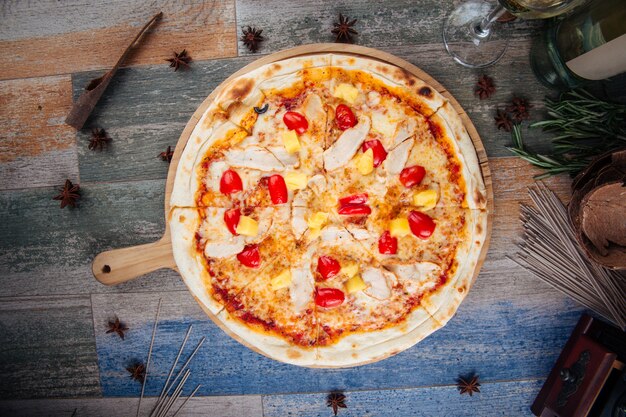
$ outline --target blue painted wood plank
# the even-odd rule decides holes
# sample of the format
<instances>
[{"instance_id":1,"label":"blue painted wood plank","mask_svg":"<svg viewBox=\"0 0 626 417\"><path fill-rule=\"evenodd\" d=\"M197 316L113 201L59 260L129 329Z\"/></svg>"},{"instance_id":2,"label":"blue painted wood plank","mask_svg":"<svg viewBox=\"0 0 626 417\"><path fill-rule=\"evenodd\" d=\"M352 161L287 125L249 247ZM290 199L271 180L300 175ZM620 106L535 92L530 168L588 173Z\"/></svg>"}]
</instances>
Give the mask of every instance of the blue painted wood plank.
<instances>
[{"instance_id":1,"label":"blue painted wood plank","mask_svg":"<svg viewBox=\"0 0 626 417\"><path fill-rule=\"evenodd\" d=\"M162 318L154 348L154 373L147 389L149 395L157 394L190 322L194 324L192 342L205 335L207 339L193 364L193 374L190 384L202 383L201 395L292 393L329 391L333 389L356 390L442 385L454 383L458 375L473 371L479 373L484 381L495 381L543 377L547 375L581 313L581 309L569 301L549 291L531 294L524 299L509 300L491 299L488 294L499 290L486 288L487 294L476 294L472 292L448 325L409 350L377 363L349 369L309 369L283 364L264 357L237 343L206 318L189 294L184 292L153 294L94 295L92 299L102 388L105 396L126 396L139 394L140 385L130 379L124 368L135 359L146 360L153 318L159 296L163 299ZM124 320L131 329L125 341L103 333L106 320L115 314Z\"/></svg>"},{"instance_id":2,"label":"blue painted wood plank","mask_svg":"<svg viewBox=\"0 0 626 417\"><path fill-rule=\"evenodd\" d=\"M466 395L460 397L455 385L395 390L385 390L345 392L347 409L340 409L338 415L342 417L384 416L405 417L472 417L481 416L526 417L532 415L529 408L541 386L543 380L531 379L532 380L488 383L482 383L481 392L470 397ZM314 394L284 395L269 395L263 397L264 417L304 416L309 417L327 417L332 415L332 410L326 405L327 393Z\"/></svg>"}]
</instances>

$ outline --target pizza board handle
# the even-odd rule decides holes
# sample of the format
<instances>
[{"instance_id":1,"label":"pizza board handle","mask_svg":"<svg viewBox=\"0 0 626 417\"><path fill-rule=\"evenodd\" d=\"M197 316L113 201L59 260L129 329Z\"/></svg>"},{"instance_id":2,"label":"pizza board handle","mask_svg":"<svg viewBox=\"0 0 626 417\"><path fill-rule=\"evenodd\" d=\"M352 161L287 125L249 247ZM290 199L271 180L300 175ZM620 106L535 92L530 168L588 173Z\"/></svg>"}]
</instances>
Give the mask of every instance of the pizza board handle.
<instances>
[{"instance_id":1,"label":"pizza board handle","mask_svg":"<svg viewBox=\"0 0 626 417\"><path fill-rule=\"evenodd\" d=\"M169 236L165 236L158 241L142 245L123 248L103 252L97 255L92 264L92 270L96 279L103 284L108 285L114 285L126 282L153 271L164 268L176 269L176 264L173 255L171 243Z\"/></svg>"}]
</instances>

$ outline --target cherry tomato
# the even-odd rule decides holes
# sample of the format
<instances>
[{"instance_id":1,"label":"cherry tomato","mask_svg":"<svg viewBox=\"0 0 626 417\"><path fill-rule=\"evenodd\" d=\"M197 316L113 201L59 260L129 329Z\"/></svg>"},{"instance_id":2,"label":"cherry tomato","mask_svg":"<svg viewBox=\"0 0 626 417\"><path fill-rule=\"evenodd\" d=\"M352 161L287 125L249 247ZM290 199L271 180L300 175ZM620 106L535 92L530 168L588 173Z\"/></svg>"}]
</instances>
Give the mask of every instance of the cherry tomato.
<instances>
[{"instance_id":1,"label":"cherry tomato","mask_svg":"<svg viewBox=\"0 0 626 417\"><path fill-rule=\"evenodd\" d=\"M342 215L368 215L371 213L371 209L369 206L361 204L347 204L339 208L338 213Z\"/></svg>"},{"instance_id":2,"label":"cherry tomato","mask_svg":"<svg viewBox=\"0 0 626 417\"><path fill-rule=\"evenodd\" d=\"M340 206L344 206L348 204L366 204L368 200L368 194L366 193L362 193L358 194L352 195L346 197L340 198L339 201Z\"/></svg>"},{"instance_id":3,"label":"cherry tomato","mask_svg":"<svg viewBox=\"0 0 626 417\"><path fill-rule=\"evenodd\" d=\"M242 265L252 268L258 268L261 262L259 250L257 244L252 244L244 247L243 251L237 254L237 258Z\"/></svg>"},{"instance_id":4,"label":"cherry tomato","mask_svg":"<svg viewBox=\"0 0 626 417\"><path fill-rule=\"evenodd\" d=\"M230 194L242 191L243 190L243 186L241 178L237 172L231 169L227 169L222 175L220 182L220 192L224 194Z\"/></svg>"},{"instance_id":5,"label":"cherry tomato","mask_svg":"<svg viewBox=\"0 0 626 417\"><path fill-rule=\"evenodd\" d=\"M411 211L408 217L409 226L413 234L419 238L424 239L424 240L431 236L436 226L435 222L433 221L431 217L424 213L419 211Z\"/></svg>"},{"instance_id":6,"label":"cherry tomato","mask_svg":"<svg viewBox=\"0 0 626 417\"><path fill-rule=\"evenodd\" d=\"M387 157L387 152L382 144L379 140L375 139L376 140L371 140L367 141L362 144L362 151L364 152L368 149L372 149L373 153L374 163L374 167L378 167Z\"/></svg>"},{"instance_id":7,"label":"cherry tomato","mask_svg":"<svg viewBox=\"0 0 626 417\"><path fill-rule=\"evenodd\" d=\"M284 179L280 174L276 174L268 177L268 187L271 199L273 204L282 204L287 203L288 199L288 192L286 184Z\"/></svg>"},{"instance_id":8,"label":"cherry tomato","mask_svg":"<svg viewBox=\"0 0 626 417\"><path fill-rule=\"evenodd\" d=\"M339 262L333 258L328 256L320 256L318 259L317 270L321 276L324 281L339 274L341 267Z\"/></svg>"},{"instance_id":9,"label":"cherry tomato","mask_svg":"<svg viewBox=\"0 0 626 417\"><path fill-rule=\"evenodd\" d=\"M416 165L415 166L407 167L402 170L400 174L400 181L405 187L409 188L414 186L420 184L424 177L426 172L423 166Z\"/></svg>"},{"instance_id":10,"label":"cherry tomato","mask_svg":"<svg viewBox=\"0 0 626 417\"><path fill-rule=\"evenodd\" d=\"M397 252L398 241L396 237L391 236L390 231L386 231L379 237L378 245L379 253L384 254L396 254Z\"/></svg>"},{"instance_id":11,"label":"cherry tomato","mask_svg":"<svg viewBox=\"0 0 626 417\"><path fill-rule=\"evenodd\" d=\"M236 228L239 222L241 214L239 209L234 208L225 211L223 217L226 225L228 229L233 235L237 235Z\"/></svg>"},{"instance_id":12,"label":"cherry tomato","mask_svg":"<svg viewBox=\"0 0 626 417\"><path fill-rule=\"evenodd\" d=\"M291 111L287 111L283 117L283 121L289 130L295 130L297 134L302 134L306 132L308 128L308 122L304 115Z\"/></svg>"},{"instance_id":13,"label":"cherry tomato","mask_svg":"<svg viewBox=\"0 0 626 417\"><path fill-rule=\"evenodd\" d=\"M340 305L344 302L345 298L345 294L341 290L333 288L317 288L315 295L315 304L321 307L328 308L336 307Z\"/></svg>"},{"instance_id":14,"label":"cherry tomato","mask_svg":"<svg viewBox=\"0 0 626 417\"><path fill-rule=\"evenodd\" d=\"M341 104L336 107L335 112L335 121L339 129L343 130L347 130L349 128L353 127L357 124L357 120L353 112L346 104Z\"/></svg>"}]
</instances>

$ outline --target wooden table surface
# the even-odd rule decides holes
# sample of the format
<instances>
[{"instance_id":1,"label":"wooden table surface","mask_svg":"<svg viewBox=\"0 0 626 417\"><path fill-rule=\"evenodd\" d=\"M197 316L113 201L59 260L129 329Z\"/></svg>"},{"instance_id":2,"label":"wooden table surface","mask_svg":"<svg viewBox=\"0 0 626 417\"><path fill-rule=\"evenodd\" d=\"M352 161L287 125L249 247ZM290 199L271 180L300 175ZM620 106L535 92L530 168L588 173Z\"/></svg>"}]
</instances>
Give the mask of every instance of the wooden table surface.
<instances>
[{"instance_id":1,"label":"wooden table surface","mask_svg":"<svg viewBox=\"0 0 626 417\"><path fill-rule=\"evenodd\" d=\"M531 100L533 119L541 118L543 96L552 93L536 81L529 67L529 44L541 23L519 21L509 25L511 43L502 61L485 71L474 71L455 64L443 49L441 34L443 19L458 2L434 0L396 0L377 3L370 0L302 0L140 1L100 0L91 2L40 0L27 2L7 0L0 7L0 263L0 415L118 416L133 415L141 388L124 369L134 361L146 359L158 299L163 303L146 395L157 396L190 322L194 324L191 346L203 335L207 340L192 365L190 388L201 383L200 396L189 403L184 414L210 416L331 416L324 399L330 390L344 390L349 408L340 410L341 416L529 416L531 404L583 309L521 269L510 258L520 237L519 202L528 202L527 189L537 171L505 150L511 136L494 128L493 114L517 93ZM157 240L164 230L163 197L168 165L156 156L176 142L189 116L219 82L260 55L303 44L332 41L332 24L340 12L358 19L356 42L398 55L430 73L458 99L476 125L490 158L495 197L495 212L490 252L474 287L449 324L409 350L378 363L346 370L304 369L269 360L236 343L209 321L174 271L162 270L117 287L105 287L94 280L89 264L100 251ZM158 9L164 12L163 20L145 39L113 81L83 131L77 133L63 121L85 84L111 67L134 34ZM59 209L59 202L51 200L67 177L81 186L82 196L78 209ZM261 27L266 40L257 54L250 54L238 40L241 26ZM481 394L460 397L454 383L458 375L473 372L481 376ZM494 77L498 92L482 102L473 95L474 83L482 72ZM87 149L90 127L104 127L113 140L105 151ZM189 71L173 72L164 60L185 47L194 60ZM106 332L108 319L118 316L130 328L124 340ZM541 150L548 140L540 131L523 129L529 145ZM552 178L545 182L565 199L568 194L569 178Z\"/></svg>"}]
</instances>

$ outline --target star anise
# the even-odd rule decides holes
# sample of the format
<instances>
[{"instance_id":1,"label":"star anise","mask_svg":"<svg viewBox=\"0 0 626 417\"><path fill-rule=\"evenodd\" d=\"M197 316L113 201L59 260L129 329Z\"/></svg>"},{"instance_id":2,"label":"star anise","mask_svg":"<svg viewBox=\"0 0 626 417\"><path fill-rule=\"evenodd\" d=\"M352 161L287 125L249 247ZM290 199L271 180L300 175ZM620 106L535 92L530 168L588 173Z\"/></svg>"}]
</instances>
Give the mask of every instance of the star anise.
<instances>
[{"instance_id":1,"label":"star anise","mask_svg":"<svg viewBox=\"0 0 626 417\"><path fill-rule=\"evenodd\" d=\"M327 400L327 406L332 408L334 415L337 416L339 408L347 408L345 401L346 396L344 394L337 392L333 392L328 395Z\"/></svg>"},{"instance_id":2,"label":"star anise","mask_svg":"<svg viewBox=\"0 0 626 417\"><path fill-rule=\"evenodd\" d=\"M357 23L357 19L350 20L348 17L344 17L341 13L339 16L339 22L334 22L334 29L330 32L336 36L335 42L346 42L353 43L352 35L358 35L358 32L352 27Z\"/></svg>"},{"instance_id":3,"label":"star anise","mask_svg":"<svg viewBox=\"0 0 626 417\"><path fill-rule=\"evenodd\" d=\"M111 139L108 136L105 130L100 128L92 128L92 135L88 147L91 150L95 150L97 149L102 150L107 144Z\"/></svg>"},{"instance_id":4,"label":"star anise","mask_svg":"<svg viewBox=\"0 0 626 417\"><path fill-rule=\"evenodd\" d=\"M174 152L171 148L171 146L168 146L166 150L162 152L158 155L163 161L167 161L169 163L171 162Z\"/></svg>"},{"instance_id":5,"label":"star anise","mask_svg":"<svg viewBox=\"0 0 626 417\"><path fill-rule=\"evenodd\" d=\"M532 107L527 100L519 97L514 97L511 102L506 108L506 110L511 116L514 121L519 123L523 120L531 118L528 110Z\"/></svg>"},{"instance_id":6,"label":"star anise","mask_svg":"<svg viewBox=\"0 0 626 417\"><path fill-rule=\"evenodd\" d=\"M256 27L246 26L248 27L242 27L242 35L240 39L250 52L257 52L260 43L266 39L262 35L263 29L256 29Z\"/></svg>"},{"instance_id":7,"label":"star anise","mask_svg":"<svg viewBox=\"0 0 626 417\"><path fill-rule=\"evenodd\" d=\"M480 385L481 385L478 381L479 377L475 375L471 375L473 376L467 378L459 377L457 383L457 387L461 395L466 393L471 396L475 393L480 393Z\"/></svg>"},{"instance_id":8,"label":"star anise","mask_svg":"<svg viewBox=\"0 0 626 417\"><path fill-rule=\"evenodd\" d=\"M69 205L71 207L76 207L76 201L81 198L79 192L80 188L78 184L74 185L69 179L66 179L64 186L61 190L60 194L52 198L55 200L60 200L61 202L60 208L63 208Z\"/></svg>"},{"instance_id":9,"label":"star anise","mask_svg":"<svg viewBox=\"0 0 626 417\"><path fill-rule=\"evenodd\" d=\"M145 378L145 366L141 363L135 363L135 364L131 366L126 368L128 372L129 372L132 379L140 382L143 383Z\"/></svg>"},{"instance_id":10,"label":"star anise","mask_svg":"<svg viewBox=\"0 0 626 417\"><path fill-rule=\"evenodd\" d=\"M127 328L123 323L121 323L118 317L117 318L116 316L115 321L109 321L108 324L108 328L110 328L106 331L106 335L114 332L118 334L121 339L124 340L124 332L128 330L128 326Z\"/></svg>"},{"instance_id":11,"label":"star anise","mask_svg":"<svg viewBox=\"0 0 626 417\"><path fill-rule=\"evenodd\" d=\"M175 57L165 60L171 63L169 66L174 68L174 71L176 71L180 68L189 68L189 63L193 60L188 54L185 48L181 53L173 52L174 56Z\"/></svg>"},{"instance_id":12,"label":"star anise","mask_svg":"<svg viewBox=\"0 0 626 417\"><path fill-rule=\"evenodd\" d=\"M495 123L498 129L498 130L502 129L507 132L511 132L513 125L513 124L507 112L500 109L498 109L497 112L496 116L494 117Z\"/></svg>"},{"instance_id":13,"label":"star anise","mask_svg":"<svg viewBox=\"0 0 626 417\"><path fill-rule=\"evenodd\" d=\"M475 94L478 95L481 100L488 98L495 92L495 86L492 78L484 74L479 78L479 79L475 87Z\"/></svg>"}]
</instances>

